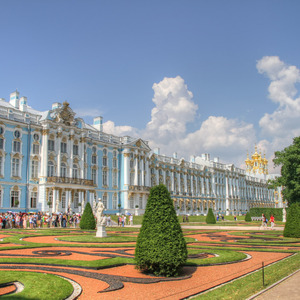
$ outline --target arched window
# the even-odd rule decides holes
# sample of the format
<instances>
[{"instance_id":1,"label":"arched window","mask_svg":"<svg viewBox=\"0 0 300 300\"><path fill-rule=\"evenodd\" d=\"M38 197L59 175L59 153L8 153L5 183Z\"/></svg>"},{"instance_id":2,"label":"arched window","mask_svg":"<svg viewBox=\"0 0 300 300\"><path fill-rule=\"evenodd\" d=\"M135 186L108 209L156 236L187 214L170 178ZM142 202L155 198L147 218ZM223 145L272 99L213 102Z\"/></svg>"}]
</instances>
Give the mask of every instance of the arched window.
<instances>
[{"instance_id":1,"label":"arched window","mask_svg":"<svg viewBox=\"0 0 300 300\"><path fill-rule=\"evenodd\" d=\"M61 202L62 208L66 208L66 194L67 193L63 192L61 198Z\"/></svg>"},{"instance_id":2,"label":"arched window","mask_svg":"<svg viewBox=\"0 0 300 300\"><path fill-rule=\"evenodd\" d=\"M73 164L73 178L77 179L79 177L78 174L78 168L77 164Z\"/></svg>"},{"instance_id":3,"label":"arched window","mask_svg":"<svg viewBox=\"0 0 300 300\"><path fill-rule=\"evenodd\" d=\"M37 206L37 193L36 191L32 191L30 197L30 207L32 208L36 208Z\"/></svg>"},{"instance_id":4,"label":"arched window","mask_svg":"<svg viewBox=\"0 0 300 300\"><path fill-rule=\"evenodd\" d=\"M134 171L130 173L130 185L134 185L134 181L135 173Z\"/></svg>"},{"instance_id":5,"label":"arched window","mask_svg":"<svg viewBox=\"0 0 300 300\"><path fill-rule=\"evenodd\" d=\"M52 208L53 206L53 192L51 189L48 195L48 198L49 208Z\"/></svg>"},{"instance_id":6,"label":"arched window","mask_svg":"<svg viewBox=\"0 0 300 300\"><path fill-rule=\"evenodd\" d=\"M53 177L54 175L54 163L52 161L48 161L48 165L47 176L49 177Z\"/></svg>"},{"instance_id":7,"label":"arched window","mask_svg":"<svg viewBox=\"0 0 300 300\"><path fill-rule=\"evenodd\" d=\"M33 179L37 179L38 177L38 168L39 164L38 160L32 160L31 163L31 178Z\"/></svg>"},{"instance_id":8,"label":"arched window","mask_svg":"<svg viewBox=\"0 0 300 300\"><path fill-rule=\"evenodd\" d=\"M20 159L18 158L12 158L12 177L20 177Z\"/></svg>"},{"instance_id":9,"label":"arched window","mask_svg":"<svg viewBox=\"0 0 300 300\"><path fill-rule=\"evenodd\" d=\"M103 197L102 201L105 208L106 210L108 207L108 198L107 194L104 194Z\"/></svg>"},{"instance_id":10,"label":"arched window","mask_svg":"<svg viewBox=\"0 0 300 300\"><path fill-rule=\"evenodd\" d=\"M98 183L97 182L97 171L94 167L91 171L91 178L94 184Z\"/></svg>"},{"instance_id":11,"label":"arched window","mask_svg":"<svg viewBox=\"0 0 300 300\"><path fill-rule=\"evenodd\" d=\"M13 143L13 152L18 153L22 152L21 151L21 145L20 141L16 140L14 140Z\"/></svg>"},{"instance_id":12,"label":"arched window","mask_svg":"<svg viewBox=\"0 0 300 300\"><path fill-rule=\"evenodd\" d=\"M107 186L108 184L108 171L105 169L103 169L102 172L102 184L103 186Z\"/></svg>"},{"instance_id":13,"label":"arched window","mask_svg":"<svg viewBox=\"0 0 300 300\"><path fill-rule=\"evenodd\" d=\"M20 203L20 193L18 189L16 188L14 188L11 192L11 207L18 207Z\"/></svg>"},{"instance_id":14,"label":"arched window","mask_svg":"<svg viewBox=\"0 0 300 300\"><path fill-rule=\"evenodd\" d=\"M61 163L61 177L67 177L67 168L65 163Z\"/></svg>"},{"instance_id":15,"label":"arched window","mask_svg":"<svg viewBox=\"0 0 300 300\"><path fill-rule=\"evenodd\" d=\"M48 151L55 151L55 141L51 139L49 139L48 142Z\"/></svg>"},{"instance_id":16,"label":"arched window","mask_svg":"<svg viewBox=\"0 0 300 300\"><path fill-rule=\"evenodd\" d=\"M79 199L79 195L76 191L76 193L74 193L74 201L73 199L74 203L74 208L78 208Z\"/></svg>"},{"instance_id":17,"label":"arched window","mask_svg":"<svg viewBox=\"0 0 300 300\"><path fill-rule=\"evenodd\" d=\"M117 209L117 204L118 198L117 200L117 195L116 192L113 196L112 203L112 209Z\"/></svg>"}]
</instances>

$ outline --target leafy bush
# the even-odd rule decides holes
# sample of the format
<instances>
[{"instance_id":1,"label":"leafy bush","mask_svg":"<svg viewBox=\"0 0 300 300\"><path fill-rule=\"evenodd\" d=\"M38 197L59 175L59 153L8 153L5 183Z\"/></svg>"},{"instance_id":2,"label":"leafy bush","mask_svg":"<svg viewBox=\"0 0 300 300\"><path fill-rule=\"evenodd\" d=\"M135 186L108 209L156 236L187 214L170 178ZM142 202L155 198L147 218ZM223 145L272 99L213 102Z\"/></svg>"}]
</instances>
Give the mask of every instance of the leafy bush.
<instances>
[{"instance_id":1,"label":"leafy bush","mask_svg":"<svg viewBox=\"0 0 300 300\"><path fill-rule=\"evenodd\" d=\"M274 218L275 218L275 222L278 221L282 221L283 217L282 208L266 208L257 207L253 208L250 208L250 213L251 217L261 217L263 213L269 221L271 215L273 214Z\"/></svg>"},{"instance_id":2,"label":"leafy bush","mask_svg":"<svg viewBox=\"0 0 300 300\"><path fill-rule=\"evenodd\" d=\"M290 205L287 215L287 218L283 234L285 236L283 237L288 237L299 238L300 236L300 204L298 203L292 203L294 204Z\"/></svg>"},{"instance_id":3,"label":"leafy bush","mask_svg":"<svg viewBox=\"0 0 300 300\"><path fill-rule=\"evenodd\" d=\"M210 209L209 207L208 213L206 217L206 223L209 224L216 224L216 220L211 207Z\"/></svg>"},{"instance_id":4,"label":"leafy bush","mask_svg":"<svg viewBox=\"0 0 300 300\"><path fill-rule=\"evenodd\" d=\"M80 224L80 228L86 230L94 230L96 226L96 223L95 218L93 214L91 206L89 202L87 202L87 203L84 210L83 214L81 218Z\"/></svg>"},{"instance_id":5,"label":"leafy bush","mask_svg":"<svg viewBox=\"0 0 300 300\"><path fill-rule=\"evenodd\" d=\"M138 236L135 252L135 259L138 269L142 271L151 273L157 276L177 276L187 259L187 251L186 244L173 204L173 202L167 189L164 185L161 184L152 188L151 188L139 235Z\"/></svg>"},{"instance_id":6,"label":"leafy bush","mask_svg":"<svg viewBox=\"0 0 300 300\"><path fill-rule=\"evenodd\" d=\"M247 212L245 216L245 221L247 222L251 222L252 221L250 212Z\"/></svg>"}]
</instances>

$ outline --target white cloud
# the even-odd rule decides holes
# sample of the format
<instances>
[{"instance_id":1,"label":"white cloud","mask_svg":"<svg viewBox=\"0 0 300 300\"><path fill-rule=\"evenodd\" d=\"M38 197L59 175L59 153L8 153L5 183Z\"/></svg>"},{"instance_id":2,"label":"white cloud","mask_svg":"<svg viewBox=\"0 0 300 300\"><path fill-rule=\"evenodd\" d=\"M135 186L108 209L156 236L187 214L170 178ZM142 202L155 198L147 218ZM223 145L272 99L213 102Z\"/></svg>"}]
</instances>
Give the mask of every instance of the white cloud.
<instances>
[{"instance_id":1,"label":"white cloud","mask_svg":"<svg viewBox=\"0 0 300 300\"><path fill-rule=\"evenodd\" d=\"M217 156L221 156L221 161L243 163L243 161L246 157L246 152L255 142L255 131L252 124L249 124L232 119L228 119L224 117L218 117L212 116L203 122L199 130L196 131L187 135L183 142L184 142L185 149L189 149L190 153L198 155L203 152L208 153L212 153Z\"/></svg>"},{"instance_id":2,"label":"white cloud","mask_svg":"<svg viewBox=\"0 0 300 300\"><path fill-rule=\"evenodd\" d=\"M272 113L265 113L259 122L261 129L261 134L268 142L266 151L269 155L269 161L270 171L272 171L274 154L275 151L282 150L287 146L291 144L294 137L300 135L300 99L296 85L296 84L300 82L300 70L295 66L290 66L283 62L276 56L266 56L257 62L257 69L261 74L265 74L270 80L270 84L268 89L269 93L269 98L278 105L277 109Z\"/></svg>"},{"instance_id":3,"label":"white cloud","mask_svg":"<svg viewBox=\"0 0 300 300\"><path fill-rule=\"evenodd\" d=\"M97 109L87 108L78 108L73 110L75 111L77 117L82 117L80 118L87 117L97 117L102 115L102 113L101 111Z\"/></svg>"},{"instance_id":4,"label":"white cloud","mask_svg":"<svg viewBox=\"0 0 300 300\"><path fill-rule=\"evenodd\" d=\"M109 134L112 134L118 136L127 136L138 137L138 131L136 128L129 126L116 126L114 122L110 121L106 121L108 122L103 123L103 131Z\"/></svg>"},{"instance_id":5,"label":"white cloud","mask_svg":"<svg viewBox=\"0 0 300 300\"><path fill-rule=\"evenodd\" d=\"M160 82L153 85L154 94L153 101L156 106L152 109L151 116L151 120L147 125L143 134L148 140L153 140L159 144L167 145L172 140L180 138L186 134L186 124L194 120L198 106L192 101L193 95L188 89L183 79L179 76L175 78L165 78Z\"/></svg>"},{"instance_id":6,"label":"white cloud","mask_svg":"<svg viewBox=\"0 0 300 300\"><path fill-rule=\"evenodd\" d=\"M232 163L239 167L245 168L245 161L247 152L251 155L254 151L254 145L257 144L259 150L269 160L270 172L272 172L274 151L280 150L292 143L292 138L300 134L300 99L297 95L296 85L300 80L300 71L294 66L289 66L275 56L264 57L257 62L257 69L259 73L264 74L270 79L269 92L269 98L279 106L273 113L266 113L261 119L259 123L261 129L260 133L255 133L254 124L245 123L237 119L230 119L220 116L211 116L203 121L199 129L193 132L187 132L187 124L194 121L197 115L198 105L194 102L192 92L188 90L183 78L179 76L172 78L165 78L161 81L153 85L154 96L152 100L155 105L151 112L151 121L142 130L129 126L116 126L114 122L109 121L103 124L104 131L119 136L129 135L135 137L141 137L149 142L152 148L159 147L162 153L170 156L173 152L177 152L179 157L184 156L187 160L190 155L199 155L206 153L220 157L221 162ZM259 134L262 139L258 141L256 136Z\"/></svg>"},{"instance_id":7,"label":"white cloud","mask_svg":"<svg viewBox=\"0 0 300 300\"><path fill-rule=\"evenodd\" d=\"M279 137L288 138L296 136L300 134L299 118L300 116L300 97L296 98L297 93L296 84L300 82L300 71L294 66L290 66L281 61L277 56L273 56L269 57L264 57L256 63L259 73L265 74L271 81L269 88L269 98L280 106L271 114L266 113L261 119L259 123L263 133L266 137L273 138Z\"/></svg>"}]
</instances>

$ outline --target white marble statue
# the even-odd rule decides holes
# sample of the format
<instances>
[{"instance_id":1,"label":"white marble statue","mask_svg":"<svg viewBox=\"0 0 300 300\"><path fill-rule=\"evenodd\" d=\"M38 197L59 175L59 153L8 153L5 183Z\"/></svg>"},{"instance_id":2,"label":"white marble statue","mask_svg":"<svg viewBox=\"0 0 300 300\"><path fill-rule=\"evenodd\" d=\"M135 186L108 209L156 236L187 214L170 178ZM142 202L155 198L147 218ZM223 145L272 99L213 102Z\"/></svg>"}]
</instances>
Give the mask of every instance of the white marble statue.
<instances>
[{"instance_id":1,"label":"white marble statue","mask_svg":"<svg viewBox=\"0 0 300 300\"><path fill-rule=\"evenodd\" d=\"M283 222L286 222L286 210L284 206L283 211Z\"/></svg>"},{"instance_id":2,"label":"white marble statue","mask_svg":"<svg viewBox=\"0 0 300 300\"><path fill-rule=\"evenodd\" d=\"M95 212L94 212L96 216L97 222L97 226L104 225L106 225L106 218L103 214L103 212L105 208L103 202L101 201L101 197L100 199L99 197L98 202L96 206L94 201L94 206Z\"/></svg>"}]
</instances>

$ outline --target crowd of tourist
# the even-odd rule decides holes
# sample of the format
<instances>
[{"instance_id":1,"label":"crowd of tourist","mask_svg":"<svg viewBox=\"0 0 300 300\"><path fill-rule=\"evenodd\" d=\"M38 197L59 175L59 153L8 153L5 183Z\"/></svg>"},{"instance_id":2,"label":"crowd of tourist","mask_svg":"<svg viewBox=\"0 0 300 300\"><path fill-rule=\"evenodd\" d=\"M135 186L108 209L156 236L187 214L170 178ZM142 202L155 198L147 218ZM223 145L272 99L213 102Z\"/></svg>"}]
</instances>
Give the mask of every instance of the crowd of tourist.
<instances>
[{"instance_id":1,"label":"crowd of tourist","mask_svg":"<svg viewBox=\"0 0 300 300\"><path fill-rule=\"evenodd\" d=\"M10 212L0 213L0 229L17 228L29 229L40 228L50 228L59 227L64 228L69 227L78 228L79 226L81 216L78 214L70 214L66 213L52 214L40 212L36 213L26 213L18 212L20 213Z\"/></svg>"}]
</instances>

